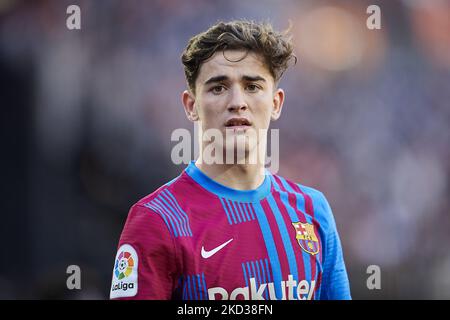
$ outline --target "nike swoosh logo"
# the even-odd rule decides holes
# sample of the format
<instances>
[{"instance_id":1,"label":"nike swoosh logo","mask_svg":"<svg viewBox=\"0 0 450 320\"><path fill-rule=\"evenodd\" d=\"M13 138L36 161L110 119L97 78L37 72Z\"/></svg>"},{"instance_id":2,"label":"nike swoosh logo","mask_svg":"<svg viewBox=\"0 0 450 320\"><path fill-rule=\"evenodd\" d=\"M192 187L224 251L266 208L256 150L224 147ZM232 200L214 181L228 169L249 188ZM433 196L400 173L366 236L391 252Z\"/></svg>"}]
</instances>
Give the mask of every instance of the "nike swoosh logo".
<instances>
[{"instance_id":1,"label":"nike swoosh logo","mask_svg":"<svg viewBox=\"0 0 450 320\"><path fill-rule=\"evenodd\" d=\"M202 245L201 252L201 256L206 259L212 256L223 248L230 243L233 239L233 238L231 239L217 247L209 251L206 251Z\"/></svg>"}]
</instances>

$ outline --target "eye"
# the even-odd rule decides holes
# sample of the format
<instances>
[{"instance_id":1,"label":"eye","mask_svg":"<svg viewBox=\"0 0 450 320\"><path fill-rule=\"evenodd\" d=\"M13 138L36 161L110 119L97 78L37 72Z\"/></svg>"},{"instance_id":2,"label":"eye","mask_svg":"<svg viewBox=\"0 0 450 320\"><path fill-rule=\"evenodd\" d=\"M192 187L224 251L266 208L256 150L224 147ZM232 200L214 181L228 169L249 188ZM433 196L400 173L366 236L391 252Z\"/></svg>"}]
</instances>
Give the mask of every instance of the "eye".
<instances>
[{"instance_id":1,"label":"eye","mask_svg":"<svg viewBox=\"0 0 450 320\"><path fill-rule=\"evenodd\" d=\"M254 84L248 84L247 86L247 90L250 92L256 92L261 89L258 85Z\"/></svg>"},{"instance_id":2,"label":"eye","mask_svg":"<svg viewBox=\"0 0 450 320\"><path fill-rule=\"evenodd\" d=\"M225 89L226 88L222 85L218 85L213 87L209 90L211 91L215 94L219 94L223 92Z\"/></svg>"}]
</instances>

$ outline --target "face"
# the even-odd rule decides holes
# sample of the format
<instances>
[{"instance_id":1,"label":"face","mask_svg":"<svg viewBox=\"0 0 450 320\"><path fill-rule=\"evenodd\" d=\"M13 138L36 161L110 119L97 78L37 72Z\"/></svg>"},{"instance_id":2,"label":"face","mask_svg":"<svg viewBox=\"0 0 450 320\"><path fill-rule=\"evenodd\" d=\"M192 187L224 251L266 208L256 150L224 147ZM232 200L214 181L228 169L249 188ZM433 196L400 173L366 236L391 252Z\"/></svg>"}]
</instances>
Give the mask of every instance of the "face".
<instances>
[{"instance_id":1,"label":"face","mask_svg":"<svg viewBox=\"0 0 450 320\"><path fill-rule=\"evenodd\" d=\"M271 120L276 120L280 115L284 99L284 93L282 89L275 89L274 80L260 55L242 50L228 50L217 52L209 59L202 64L196 81L196 93L184 91L182 99L189 120L201 122L201 129L205 132L210 129L218 129L223 135L225 141L233 140L238 136L245 136L251 141L245 144L246 151L264 141L258 140L260 130L267 131Z\"/></svg>"}]
</instances>

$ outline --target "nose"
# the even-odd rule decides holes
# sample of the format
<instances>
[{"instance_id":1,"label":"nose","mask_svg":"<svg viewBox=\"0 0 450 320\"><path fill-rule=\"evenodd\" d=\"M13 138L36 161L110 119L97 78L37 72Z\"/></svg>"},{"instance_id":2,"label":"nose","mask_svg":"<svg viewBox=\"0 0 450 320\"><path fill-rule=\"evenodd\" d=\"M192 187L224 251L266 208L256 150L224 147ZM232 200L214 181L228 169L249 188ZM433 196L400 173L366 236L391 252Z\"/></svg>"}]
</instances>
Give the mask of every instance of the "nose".
<instances>
[{"instance_id":1,"label":"nose","mask_svg":"<svg viewBox=\"0 0 450 320\"><path fill-rule=\"evenodd\" d=\"M233 90L232 88L230 100L228 106L228 111L233 112L245 111L248 107L247 103L246 103L244 95L241 89L239 88L234 88Z\"/></svg>"}]
</instances>

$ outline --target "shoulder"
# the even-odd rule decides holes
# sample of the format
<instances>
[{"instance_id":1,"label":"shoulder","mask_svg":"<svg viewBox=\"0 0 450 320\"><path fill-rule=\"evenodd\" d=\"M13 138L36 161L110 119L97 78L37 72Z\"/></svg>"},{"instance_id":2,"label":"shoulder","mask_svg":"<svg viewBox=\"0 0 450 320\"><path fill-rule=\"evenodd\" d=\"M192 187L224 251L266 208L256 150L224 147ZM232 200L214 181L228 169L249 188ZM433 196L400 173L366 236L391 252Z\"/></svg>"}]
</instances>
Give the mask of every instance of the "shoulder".
<instances>
[{"instance_id":1,"label":"shoulder","mask_svg":"<svg viewBox=\"0 0 450 320\"><path fill-rule=\"evenodd\" d=\"M315 188L298 183L282 177L275 174L273 181L278 185L274 188L280 187L283 192L283 189L289 192L294 193L301 198L304 202L306 208L309 204L314 217L324 229L328 229L334 225L334 220L333 213L331 209L330 205L324 193L319 190Z\"/></svg>"},{"instance_id":2,"label":"shoulder","mask_svg":"<svg viewBox=\"0 0 450 320\"><path fill-rule=\"evenodd\" d=\"M148 204L155 200L155 199L159 198L163 195L168 193L172 193L175 186L180 183L180 181L181 175L164 184L149 194L146 195L138 200L132 207L148 207Z\"/></svg>"},{"instance_id":3,"label":"shoulder","mask_svg":"<svg viewBox=\"0 0 450 320\"><path fill-rule=\"evenodd\" d=\"M328 202L324 194L320 191L312 187L301 184L290 180L285 178L278 175L272 175L273 179L272 180L274 184L274 188L282 191L286 191L292 193L296 193L301 195L305 198L307 198L307 201L312 201L313 206L316 207L327 209L328 205Z\"/></svg>"},{"instance_id":4,"label":"shoulder","mask_svg":"<svg viewBox=\"0 0 450 320\"><path fill-rule=\"evenodd\" d=\"M161 186L157 189L151 193L141 198L133 204L131 206L129 210L126 223L126 227L130 227L130 225L140 225L138 226L146 225L147 228L150 225L163 225L164 220L161 216L160 210L158 210L158 199L168 191L171 184L175 182L177 178L176 178L171 181Z\"/></svg>"},{"instance_id":5,"label":"shoulder","mask_svg":"<svg viewBox=\"0 0 450 320\"><path fill-rule=\"evenodd\" d=\"M313 203L314 211L319 210L320 212L329 210L329 204L327 199L325 195L320 191L319 190L309 186L302 185L297 183L297 185L299 188L305 195L310 197Z\"/></svg>"},{"instance_id":6,"label":"shoulder","mask_svg":"<svg viewBox=\"0 0 450 320\"><path fill-rule=\"evenodd\" d=\"M299 188L306 194L310 197L313 205L314 217L319 223L320 226L325 230L326 234L332 231L336 228L335 223L333 212L329 203L325 195L320 191L314 188L304 185L298 184Z\"/></svg>"},{"instance_id":7,"label":"shoulder","mask_svg":"<svg viewBox=\"0 0 450 320\"><path fill-rule=\"evenodd\" d=\"M185 236L191 235L191 230L186 226L186 214L180 205L177 195L179 192L180 187L183 188L183 175L181 175L160 187L156 190L137 201L130 209L127 220L127 225L131 221L136 221L148 226L150 223L152 227L165 228L169 232L172 237Z\"/></svg>"}]
</instances>

